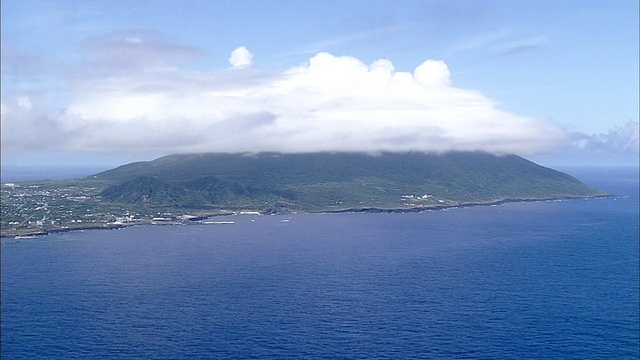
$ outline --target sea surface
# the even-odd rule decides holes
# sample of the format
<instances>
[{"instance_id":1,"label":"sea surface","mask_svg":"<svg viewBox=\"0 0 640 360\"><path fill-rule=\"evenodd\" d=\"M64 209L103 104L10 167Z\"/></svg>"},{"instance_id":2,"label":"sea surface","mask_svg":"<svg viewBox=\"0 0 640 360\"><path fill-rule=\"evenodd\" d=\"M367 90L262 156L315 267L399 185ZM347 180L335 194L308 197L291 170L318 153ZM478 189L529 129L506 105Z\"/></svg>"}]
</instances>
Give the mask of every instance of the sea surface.
<instances>
[{"instance_id":1,"label":"sea surface","mask_svg":"<svg viewBox=\"0 0 640 360\"><path fill-rule=\"evenodd\" d=\"M80 166L38 165L24 165L20 166L16 165L6 165L2 164L0 167L0 182L7 183L28 181L61 180L90 176L109 169L109 166Z\"/></svg>"},{"instance_id":2,"label":"sea surface","mask_svg":"<svg viewBox=\"0 0 640 360\"><path fill-rule=\"evenodd\" d=\"M620 196L604 199L519 203L400 214L296 214L271 216L241 215L219 218L233 225L143 226L123 229L72 232L25 239L15 244L3 239L1 271L1 359L423 359L639 359L638 169L609 169L605 171L570 169L572 173L591 185Z\"/></svg>"}]
</instances>

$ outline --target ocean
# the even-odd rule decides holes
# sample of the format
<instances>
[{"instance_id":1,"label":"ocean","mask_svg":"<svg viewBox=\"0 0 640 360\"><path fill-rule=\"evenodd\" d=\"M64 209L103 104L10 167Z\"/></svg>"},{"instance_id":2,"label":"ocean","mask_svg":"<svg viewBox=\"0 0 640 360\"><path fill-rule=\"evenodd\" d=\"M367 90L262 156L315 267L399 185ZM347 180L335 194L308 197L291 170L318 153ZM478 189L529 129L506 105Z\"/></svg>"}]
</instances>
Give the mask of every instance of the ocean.
<instances>
[{"instance_id":1,"label":"ocean","mask_svg":"<svg viewBox=\"0 0 640 360\"><path fill-rule=\"evenodd\" d=\"M3 359L434 359L639 359L639 209L637 169L564 169L593 186L618 195L604 199L516 203L413 213L290 214L269 216L239 215L219 218L234 224L170 226L143 226L120 229L70 232L2 243L1 324L1 354Z\"/></svg>"}]
</instances>

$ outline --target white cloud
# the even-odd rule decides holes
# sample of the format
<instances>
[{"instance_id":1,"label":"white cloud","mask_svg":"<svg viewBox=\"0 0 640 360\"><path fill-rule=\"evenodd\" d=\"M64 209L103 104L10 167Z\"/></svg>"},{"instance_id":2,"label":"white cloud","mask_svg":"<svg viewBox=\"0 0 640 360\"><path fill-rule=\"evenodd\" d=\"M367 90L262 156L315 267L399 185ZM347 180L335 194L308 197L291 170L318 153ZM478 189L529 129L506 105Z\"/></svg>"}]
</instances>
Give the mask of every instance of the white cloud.
<instances>
[{"instance_id":1,"label":"white cloud","mask_svg":"<svg viewBox=\"0 0 640 360\"><path fill-rule=\"evenodd\" d=\"M591 135L579 134L575 134L574 146L578 148L592 152L600 153L602 152L618 154L639 154L640 145L639 126L638 122L630 121L621 126L617 126L611 129L606 133L595 134Z\"/></svg>"},{"instance_id":2,"label":"white cloud","mask_svg":"<svg viewBox=\"0 0 640 360\"><path fill-rule=\"evenodd\" d=\"M589 165L600 164L610 166L638 166L640 159L640 127L637 121L630 120L626 123L621 125L615 126L604 133L593 134L575 133L571 133L572 141L571 145L554 153L543 156L535 156L534 161L547 165Z\"/></svg>"},{"instance_id":3,"label":"white cloud","mask_svg":"<svg viewBox=\"0 0 640 360\"><path fill-rule=\"evenodd\" d=\"M237 71L233 68L250 66L252 56L244 46L233 51L230 61L232 68L206 72L183 71L173 67L156 67L157 60L143 70L124 66L115 71L85 69L82 77L74 78L73 91L62 115L37 113L24 107L18 112L3 107L3 113L12 113L2 123L9 122L13 132L28 133L26 126L48 119L47 135L61 140L57 143L34 141L30 146L51 146L68 151L97 151L113 153L149 152L160 153L207 151L238 152L278 151L287 152L336 151L416 151L481 150L497 153L514 153L525 155L547 152L568 143L569 138L563 129L549 120L522 116L500 110L497 103L478 92L454 87L448 66L441 60L426 60L411 72L397 71L391 61L382 58L368 65L353 57L319 53L305 63L277 74L257 70ZM3 147L18 146L17 140L5 143L3 130ZM28 136L31 140L42 132L37 131Z\"/></svg>"},{"instance_id":4,"label":"white cloud","mask_svg":"<svg viewBox=\"0 0 640 360\"><path fill-rule=\"evenodd\" d=\"M244 45L235 49L231 54L229 61L233 68L243 68L251 66L253 63L253 59L254 55L248 51L248 50Z\"/></svg>"},{"instance_id":5,"label":"white cloud","mask_svg":"<svg viewBox=\"0 0 640 360\"><path fill-rule=\"evenodd\" d=\"M450 75L451 75L447 65L443 61L427 60L415 69L414 74L414 78L423 85L432 87L443 86L449 86L451 83Z\"/></svg>"},{"instance_id":6,"label":"white cloud","mask_svg":"<svg viewBox=\"0 0 640 360\"><path fill-rule=\"evenodd\" d=\"M29 97L27 96L19 96L17 99L17 103L20 108L29 111L27 110L31 110L32 106L32 104Z\"/></svg>"}]
</instances>

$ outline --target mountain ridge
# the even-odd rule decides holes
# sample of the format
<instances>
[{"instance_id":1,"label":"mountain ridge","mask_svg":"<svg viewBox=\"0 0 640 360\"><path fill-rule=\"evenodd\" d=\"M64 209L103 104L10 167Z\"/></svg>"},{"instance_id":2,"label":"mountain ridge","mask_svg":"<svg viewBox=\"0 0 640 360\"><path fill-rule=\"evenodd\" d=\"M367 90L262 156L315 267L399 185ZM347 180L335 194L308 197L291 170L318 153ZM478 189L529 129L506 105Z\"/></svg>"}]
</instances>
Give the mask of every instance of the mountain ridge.
<instances>
[{"instance_id":1,"label":"mountain ridge","mask_svg":"<svg viewBox=\"0 0 640 360\"><path fill-rule=\"evenodd\" d=\"M408 153L383 153L374 155L358 153L320 153L298 154L265 153L251 154L227 154L215 153L167 155L151 161L131 163L97 174L93 178L113 183L100 194L107 202L144 205L139 199L146 199L147 206L170 206L182 208L223 209L249 208L266 212L307 211L339 211L353 209L391 209L402 210L515 201L594 197L608 195L591 188L570 175L539 165L516 155L496 155L479 152L452 152L440 154ZM149 179L154 179L153 186L142 186L151 183Z\"/></svg>"}]
</instances>

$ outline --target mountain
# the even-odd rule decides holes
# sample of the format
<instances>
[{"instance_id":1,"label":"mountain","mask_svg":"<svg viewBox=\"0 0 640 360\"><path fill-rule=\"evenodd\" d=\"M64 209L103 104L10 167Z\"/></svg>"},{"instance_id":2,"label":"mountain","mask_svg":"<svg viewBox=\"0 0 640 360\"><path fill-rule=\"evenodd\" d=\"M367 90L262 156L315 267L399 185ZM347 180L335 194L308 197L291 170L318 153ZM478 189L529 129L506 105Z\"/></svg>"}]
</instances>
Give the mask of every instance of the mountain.
<instances>
[{"instance_id":1,"label":"mountain","mask_svg":"<svg viewBox=\"0 0 640 360\"><path fill-rule=\"evenodd\" d=\"M195 193L191 192L180 186L169 184L150 176L141 176L127 181L123 183L109 187L101 193L102 197L110 202L129 204L157 205L170 206L177 204L192 205L197 206L206 202Z\"/></svg>"},{"instance_id":2,"label":"mountain","mask_svg":"<svg viewBox=\"0 0 640 360\"><path fill-rule=\"evenodd\" d=\"M441 154L406 153L385 153L374 155L355 153L280 154L276 153L244 154L222 154L218 153L169 155L152 161L132 163L97 174L93 178L113 185L105 189L101 195L105 201L116 203L158 205L188 208L253 209L270 212L289 211L336 211L352 209L414 209L465 204L481 204L509 201L593 197L607 195L591 188L567 174L543 167L515 155L500 156L478 152L452 152Z\"/></svg>"}]
</instances>

